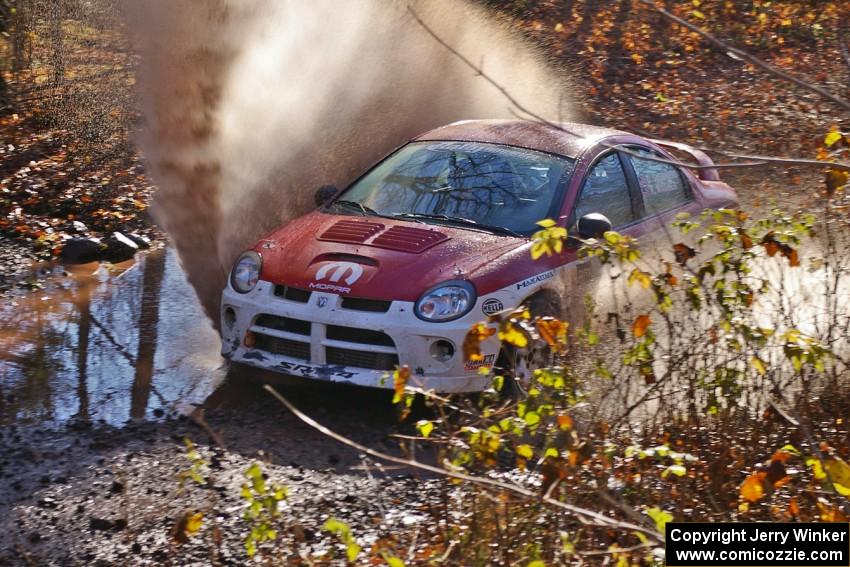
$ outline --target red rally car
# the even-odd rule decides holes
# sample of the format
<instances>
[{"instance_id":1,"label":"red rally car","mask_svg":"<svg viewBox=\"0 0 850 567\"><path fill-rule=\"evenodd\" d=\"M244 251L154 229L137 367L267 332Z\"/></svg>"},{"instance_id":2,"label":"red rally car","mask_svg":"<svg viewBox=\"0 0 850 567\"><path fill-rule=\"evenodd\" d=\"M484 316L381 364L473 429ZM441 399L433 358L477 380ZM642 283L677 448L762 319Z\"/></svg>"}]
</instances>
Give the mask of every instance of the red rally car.
<instances>
[{"instance_id":1,"label":"red rally car","mask_svg":"<svg viewBox=\"0 0 850 567\"><path fill-rule=\"evenodd\" d=\"M548 218L587 238L610 229L647 239L660 232L678 212L736 206L736 192L722 181L704 153L686 146L649 140L619 131L577 124L550 125L518 120L461 121L429 131L393 152L343 191L324 186L316 194L318 209L276 229L237 259L222 297L222 355L233 361L290 375L374 387L393 388L392 371L400 365L411 368L411 385L443 392L465 392L485 389L491 380L479 371L497 364L501 344L494 337L482 343L483 361L464 361L461 345L472 324L525 304L552 304L553 296L563 314L593 276L592 260L578 258L578 247L566 245L561 253L533 260L530 251L537 221ZM683 151L703 166L696 175L668 163L671 149Z\"/></svg>"}]
</instances>

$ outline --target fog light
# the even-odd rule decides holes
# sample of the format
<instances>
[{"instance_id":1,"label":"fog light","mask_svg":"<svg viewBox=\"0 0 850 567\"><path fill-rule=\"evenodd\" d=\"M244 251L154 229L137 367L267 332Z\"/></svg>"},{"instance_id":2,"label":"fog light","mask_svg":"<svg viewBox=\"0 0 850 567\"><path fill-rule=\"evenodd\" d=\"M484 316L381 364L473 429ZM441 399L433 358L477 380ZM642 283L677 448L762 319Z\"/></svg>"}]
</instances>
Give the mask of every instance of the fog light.
<instances>
[{"instance_id":1,"label":"fog light","mask_svg":"<svg viewBox=\"0 0 850 567\"><path fill-rule=\"evenodd\" d=\"M430 353L433 358L441 362L447 362L455 355L455 347L451 342L444 340L437 340L430 345Z\"/></svg>"},{"instance_id":2,"label":"fog light","mask_svg":"<svg viewBox=\"0 0 850 567\"><path fill-rule=\"evenodd\" d=\"M233 308L229 306L225 308L223 315L223 322L227 330L232 330L235 324L236 320L236 313Z\"/></svg>"},{"instance_id":3,"label":"fog light","mask_svg":"<svg viewBox=\"0 0 850 567\"><path fill-rule=\"evenodd\" d=\"M246 332L243 342L244 346L248 348L254 347L256 343L256 338L253 333L249 331L250 332Z\"/></svg>"}]
</instances>

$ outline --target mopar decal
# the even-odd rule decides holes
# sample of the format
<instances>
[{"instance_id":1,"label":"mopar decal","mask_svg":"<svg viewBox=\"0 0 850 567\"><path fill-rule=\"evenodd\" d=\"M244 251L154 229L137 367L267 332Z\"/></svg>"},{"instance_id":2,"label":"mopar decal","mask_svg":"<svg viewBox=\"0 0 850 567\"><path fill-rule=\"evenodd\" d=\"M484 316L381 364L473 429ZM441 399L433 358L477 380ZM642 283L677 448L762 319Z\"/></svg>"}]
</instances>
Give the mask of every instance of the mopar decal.
<instances>
[{"instance_id":1,"label":"mopar decal","mask_svg":"<svg viewBox=\"0 0 850 567\"><path fill-rule=\"evenodd\" d=\"M494 298L490 298L483 302L482 307L482 312L486 315L490 316L500 312L504 310L504 306L502 302L498 299Z\"/></svg>"},{"instance_id":2,"label":"mopar decal","mask_svg":"<svg viewBox=\"0 0 850 567\"><path fill-rule=\"evenodd\" d=\"M318 270L315 277L315 282L309 283L309 288L324 291L339 293L347 293L351 291L350 287L335 285L342 280L349 286L353 285L363 274L363 269L361 265L350 262L332 262L324 265ZM322 280L328 280L333 283L321 283Z\"/></svg>"},{"instance_id":3,"label":"mopar decal","mask_svg":"<svg viewBox=\"0 0 850 567\"><path fill-rule=\"evenodd\" d=\"M549 279L555 276L555 272L550 270L550 271L545 272L524 280L516 284L516 289L519 290L532 285Z\"/></svg>"},{"instance_id":4,"label":"mopar decal","mask_svg":"<svg viewBox=\"0 0 850 567\"><path fill-rule=\"evenodd\" d=\"M467 371L477 370L481 368L490 368L494 365L496 354L488 354L483 356L483 359L478 361L466 361L464 369Z\"/></svg>"},{"instance_id":5,"label":"mopar decal","mask_svg":"<svg viewBox=\"0 0 850 567\"><path fill-rule=\"evenodd\" d=\"M350 274L343 279L348 285L352 285L362 276L363 270L362 266L358 264L350 262L333 262L324 265L317 271L315 279L317 281L328 279L332 282L339 282L350 270Z\"/></svg>"}]
</instances>

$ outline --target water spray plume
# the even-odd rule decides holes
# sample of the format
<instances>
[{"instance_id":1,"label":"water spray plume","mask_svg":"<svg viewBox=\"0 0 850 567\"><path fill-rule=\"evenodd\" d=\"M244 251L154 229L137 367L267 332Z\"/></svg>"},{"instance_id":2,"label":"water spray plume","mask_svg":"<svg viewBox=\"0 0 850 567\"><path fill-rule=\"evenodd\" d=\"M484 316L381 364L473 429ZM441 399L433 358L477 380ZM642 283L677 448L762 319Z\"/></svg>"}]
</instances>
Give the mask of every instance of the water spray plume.
<instances>
[{"instance_id":1,"label":"water spray plume","mask_svg":"<svg viewBox=\"0 0 850 567\"><path fill-rule=\"evenodd\" d=\"M480 8L455 0L407 3L380 0L355 2L278 0L166 2L162 0L134 0L125 8L142 56L138 81L145 119L140 136L147 163L159 187L154 206L156 216L170 234L190 280L210 316L217 321L219 294L233 259L263 233L311 208L314 190L325 183L342 187L384 154L422 131L460 119L511 117L509 101L429 35L409 12L410 5L435 33L482 66L524 104L550 119L569 119L564 81L556 79L536 53Z\"/></svg>"}]
</instances>

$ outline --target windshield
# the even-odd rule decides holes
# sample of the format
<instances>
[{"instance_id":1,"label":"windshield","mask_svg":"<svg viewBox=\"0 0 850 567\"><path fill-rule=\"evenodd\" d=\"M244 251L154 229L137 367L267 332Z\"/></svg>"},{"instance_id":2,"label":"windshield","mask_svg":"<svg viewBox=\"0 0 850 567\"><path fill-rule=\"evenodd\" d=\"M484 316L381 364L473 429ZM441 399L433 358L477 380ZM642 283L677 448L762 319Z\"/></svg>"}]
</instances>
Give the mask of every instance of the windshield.
<instances>
[{"instance_id":1,"label":"windshield","mask_svg":"<svg viewBox=\"0 0 850 567\"><path fill-rule=\"evenodd\" d=\"M519 148L491 144L463 142L419 142L406 145L359 180L339 197L338 208L383 216L390 216L440 224L452 224L454 218L467 227L499 228L527 236L539 229L534 223L552 215L560 190L573 170L574 161L568 158Z\"/></svg>"}]
</instances>

